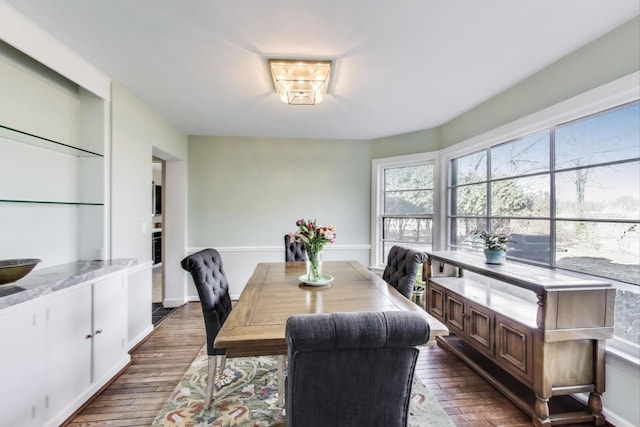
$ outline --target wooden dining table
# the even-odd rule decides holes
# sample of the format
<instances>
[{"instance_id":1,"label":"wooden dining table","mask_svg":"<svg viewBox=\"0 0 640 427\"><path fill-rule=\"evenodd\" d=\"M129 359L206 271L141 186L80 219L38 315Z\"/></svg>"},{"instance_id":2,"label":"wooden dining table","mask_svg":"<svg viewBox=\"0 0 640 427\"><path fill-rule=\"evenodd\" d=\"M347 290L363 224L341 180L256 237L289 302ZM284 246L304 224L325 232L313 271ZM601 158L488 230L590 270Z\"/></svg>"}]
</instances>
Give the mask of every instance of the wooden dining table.
<instances>
[{"instance_id":1,"label":"wooden dining table","mask_svg":"<svg viewBox=\"0 0 640 427\"><path fill-rule=\"evenodd\" d=\"M288 317L296 314L379 311L413 311L421 313L427 320L430 326L432 340L437 336L448 335L448 330L445 325L427 313L357 261L324 261L323 273L334 277L330 284L319 286L309 286L300 279L306 272L305 262L278 262L258 264L240 296L234 308L218 333L214 343L214 347L226 349L227 357L243 357L286 354L285 327Z\"/></svg>"}]
</instances>

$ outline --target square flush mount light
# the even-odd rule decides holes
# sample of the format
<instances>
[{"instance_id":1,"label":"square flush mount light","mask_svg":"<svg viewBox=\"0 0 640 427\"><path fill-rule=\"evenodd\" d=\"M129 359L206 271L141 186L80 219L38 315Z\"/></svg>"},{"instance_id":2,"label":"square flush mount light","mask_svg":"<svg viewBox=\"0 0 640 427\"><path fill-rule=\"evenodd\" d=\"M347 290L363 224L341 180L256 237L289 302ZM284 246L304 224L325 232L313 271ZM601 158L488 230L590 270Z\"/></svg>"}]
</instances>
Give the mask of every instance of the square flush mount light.
<instances>
[{"instance_id":1,"label":"square flush mount light","mask_svg":"<svg viewBox=\"0 0 640 427\"><path fill-rule=\"evenodd\" d=\"M283 60L269 59L269 66L272 76L275 88L283 103L294 105L314 105L322 102L326 94L328 86L332 61Z\"/></svg>"}]
</instances>

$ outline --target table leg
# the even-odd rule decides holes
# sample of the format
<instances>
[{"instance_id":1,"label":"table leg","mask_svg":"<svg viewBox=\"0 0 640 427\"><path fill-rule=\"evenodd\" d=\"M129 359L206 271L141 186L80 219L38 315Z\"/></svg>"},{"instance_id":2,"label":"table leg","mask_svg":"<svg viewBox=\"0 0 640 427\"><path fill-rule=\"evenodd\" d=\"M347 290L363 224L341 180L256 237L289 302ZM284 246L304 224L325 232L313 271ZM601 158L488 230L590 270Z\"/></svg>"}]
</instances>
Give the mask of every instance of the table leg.
<instances>
[{"instance_id":1,"label":"table leg","mask_svg":"<svg viewBox=\"0 0 640 427\"><path fill-rule=\"evenodd\" d=\"M277 358L278 393L278 404L281 408L284 404L284 378L285 356L280 354Z\"/></svg>"}]
</instances>

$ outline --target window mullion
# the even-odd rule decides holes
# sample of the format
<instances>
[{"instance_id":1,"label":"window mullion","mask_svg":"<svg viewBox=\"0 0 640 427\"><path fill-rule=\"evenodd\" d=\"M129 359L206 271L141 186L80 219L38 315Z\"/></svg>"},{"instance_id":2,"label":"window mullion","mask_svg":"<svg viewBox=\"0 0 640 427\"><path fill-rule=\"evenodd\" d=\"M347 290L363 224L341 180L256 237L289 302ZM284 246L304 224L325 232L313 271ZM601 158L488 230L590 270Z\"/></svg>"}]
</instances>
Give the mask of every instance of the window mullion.
<instances>
[{"instance_id":1,"label":"window mullion","mask_svg":"<svg viewBox=\"0 0 640 427\"><path fill-rule=\"evenodd\" d=\"M487 165L487 169L486 174L487 184L486 193L487 203L486 210L487 208L486 215L486 227L488 232L493 232L491 220L492 205L491 188L492 190L491 171L491 148L486 149Z\"/></svg>"},{"instance_id":2,"label":"window mullion","mask_svg":"<svg viewBox=\"0 0 640 427\"><path fill-rule=\"evenodd\" d=\"M557 231L556 216L557 211L556 206L556 187L555 183L556 179L555 131L556 127L552 126L549 133L550 155L550 187L549 191L550 197L550 214L551 218L550 223L550 231L549 229L550 237L549 241L550 247L550 251L549 258L551 267L554 268L557 266L557 240L556 235Z\"/></svg>"}]
</instances>

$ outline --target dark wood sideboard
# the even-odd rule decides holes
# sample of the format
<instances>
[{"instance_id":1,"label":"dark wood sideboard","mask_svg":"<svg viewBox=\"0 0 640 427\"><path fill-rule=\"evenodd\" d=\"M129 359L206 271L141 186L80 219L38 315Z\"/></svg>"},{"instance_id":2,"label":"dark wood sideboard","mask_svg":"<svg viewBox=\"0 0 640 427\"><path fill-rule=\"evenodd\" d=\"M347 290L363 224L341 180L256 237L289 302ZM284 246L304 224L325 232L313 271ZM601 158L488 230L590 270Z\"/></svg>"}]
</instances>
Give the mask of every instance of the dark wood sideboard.
<instances>
[{"instance_id":1,"label":"dark wood sideboard","mask_svg":"<svg viewBox=\"0 0 640 427\"><path fill-rule=\"evenodd\" d=\"M438 337L438 342L462 359L531 416L536 426L586 422L605 425L601 396L605 389L605 340L613 336L615 289L610 283L600 280L585 280L552 270L507 261L503 266L486 264L483 256L463 251L429 252L424 274L427 281L427 311L446 325L452 333L446 337ZM571 396L576 393L589 393L588 405L583 404Z\"/></svg>"}]
</instances>

